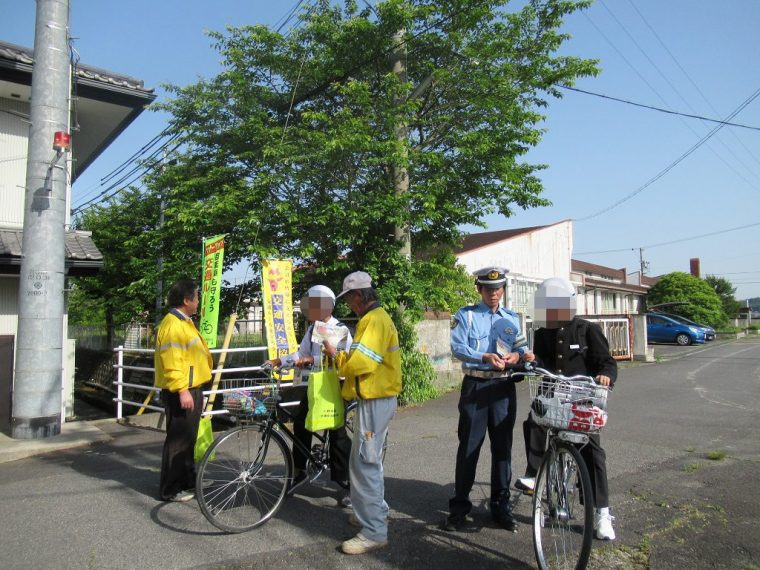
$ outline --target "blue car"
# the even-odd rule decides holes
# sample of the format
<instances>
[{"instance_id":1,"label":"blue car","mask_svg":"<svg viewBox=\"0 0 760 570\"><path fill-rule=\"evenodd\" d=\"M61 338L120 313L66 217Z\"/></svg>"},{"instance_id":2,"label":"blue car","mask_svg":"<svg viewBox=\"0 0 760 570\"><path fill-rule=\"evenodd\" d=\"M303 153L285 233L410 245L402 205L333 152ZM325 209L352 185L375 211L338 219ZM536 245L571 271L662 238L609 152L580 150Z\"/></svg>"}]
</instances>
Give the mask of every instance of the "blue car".
<instances>
[{"instance_id":1,"label":"blue car","mask_svg":"<svg viewBox=\"0 0 760 570\"><path fill-rule=\"evenodd\" d=\"M677 321L672 318L660 314L650 313L646 315L647 321L647 334L649 342L674 343L684 346L690 345L694 343L701 344L705 343L705 333L703 329L698 326L688 325Z\"/></svg>"},{"instance_id":2,"label":"blue car","mask_svg":"<svg viewBox=\"0 0 760 570\"><path fill-rule=\"evenodd\" d=\"M716 336L716 332L714 328L707 325L700 324L693 321L685 317L678 315L667 313L661 313L657 312L658 315L665 316L677 321L683 324L692 326L697 327L703 329L706 341L710 341L715 340Z\"/></svg>"}]
</instances>

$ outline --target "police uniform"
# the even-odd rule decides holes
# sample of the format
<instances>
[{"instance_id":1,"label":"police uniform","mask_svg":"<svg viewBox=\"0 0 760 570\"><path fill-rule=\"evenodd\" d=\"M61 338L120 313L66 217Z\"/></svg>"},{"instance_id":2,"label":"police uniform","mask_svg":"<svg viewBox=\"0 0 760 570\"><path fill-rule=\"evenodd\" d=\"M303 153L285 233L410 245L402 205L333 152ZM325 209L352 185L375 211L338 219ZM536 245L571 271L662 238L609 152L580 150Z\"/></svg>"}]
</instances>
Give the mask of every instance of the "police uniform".
<instances>
[{"instance_id":1,"label":"police uniform","mask_svg":"<svg viewBox=\"0 0 760 570\"><path fill-rule=\"evenodd\" d=\"M491 510L495 520L506 528L514 527L514 522L508 500L511 475L512 436L516 411L516 392L514 382L506 378L506 374L483 362L483 355L488 352L504 356L510 352L525 353L528 344L520 333L520 320L517 314L502 307L493 312L482 300L479 304L463 307L456 314L451 335L451 349L454 356L461 361L464 374L459 403L458 446L455 475L455 494L449 503L450 514L446 528L455 531L464 521L464 516L473 508L468 496L474 483L479 454L487 430L491 445ZM491 288L504 287L507 269L490 267L476 273L476 284Z\"/></svg>"},{"instance_id":2,"label":"police uniform","mask_svg":"<svg viewBox=\"0 0 760 570\"><path fill-rule=\"evenodd\" d=\"M612 388L617 377L617 363L610 354L608 342L599 326L594 323L576 317L564 326L556 328L539 328L535 334L533 351L540 366L556 373L570 376L579 374L593 376L602 375L609 376ZM588 468L595 497L595 508L609 507L609 500L605 451L601 446L599 434L589 434L589 443L581 448L581 454ZM543 457L546 438L545 430L536 424L529 415L523 426L527 458L526 477L535 477Z\"/></svg>"}]
</instances>

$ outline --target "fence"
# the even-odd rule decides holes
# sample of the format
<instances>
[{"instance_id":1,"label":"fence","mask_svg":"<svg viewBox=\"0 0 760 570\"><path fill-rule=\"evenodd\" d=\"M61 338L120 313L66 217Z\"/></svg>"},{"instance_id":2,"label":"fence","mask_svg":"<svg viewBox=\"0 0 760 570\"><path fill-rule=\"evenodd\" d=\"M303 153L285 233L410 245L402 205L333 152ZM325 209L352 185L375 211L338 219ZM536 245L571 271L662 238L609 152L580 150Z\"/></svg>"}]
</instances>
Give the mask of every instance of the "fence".
<instances>
[{"instance_id":1,"label":"fence","mask_svg":"<svg viewBox=\"0 0 760 570\"><path fill-rule=\"evenodd\" d=\"M114 383L116 387L116 397L112 399L116 404L116 416L118 420L124 419L124 405L145 410L150 410L164 413L164 408L153 403L155 397L161 389L156 387L124 381L124 371L130 371L147 373L153 378L154 370L153 366L141 366L124 363L124 354L147 355L154 355L154 349L131 348L120 346L114 349L116 356L116 362L113 366L116 371L116 379ZM239 374L263 373L262 366L255 366L233 367L212 370L212 376L220 372L222 376L232 374ZM267 347L263 346L227 349L227 354L244 353L258 353L267 351ZM133 393L151 395L150 399L145 397L142 402L125 398L125 387ZM205 398L212 394L218 394L232 391L239 388L223 388L204 390L203 394ZM202 412L204 416L228 413L223 409ZM293 386L293 382L280 382L279 388L288 388ZM299 401L283 402L282 406L291 406L298 405ZM209 351L213 354L221 354L223 349L216 349Z\"/></svg>"},{"instance_id":2,"label":"fence","mask_svg":"<svg viewBox=\"0 0 760 570\"><path fill-rule=\"evenodd\" d=\"M617 360L633 360L632 324L629 317L602 317L582 316L586 320L597 323L602 329L608 341L611 355Z\"/></svg>"}]
</instances>

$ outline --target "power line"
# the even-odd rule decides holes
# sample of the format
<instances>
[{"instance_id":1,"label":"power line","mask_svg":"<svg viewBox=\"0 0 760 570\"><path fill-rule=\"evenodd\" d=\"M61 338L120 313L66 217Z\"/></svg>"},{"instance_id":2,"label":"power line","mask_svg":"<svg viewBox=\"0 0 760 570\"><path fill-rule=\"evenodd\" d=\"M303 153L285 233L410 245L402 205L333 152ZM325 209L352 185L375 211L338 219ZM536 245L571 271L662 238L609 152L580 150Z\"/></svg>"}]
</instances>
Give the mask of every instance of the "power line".
<instances>
[{"instance_id":1,"label":"power line","mask_svg":"<svg viewBox=\"0 0 760 570\"><path fill-rule=\"evenodd\" d=\"M565 85L557 84L556 86L563 89L593 96L618 102L663 113L701 120L720 124L724 126L732 126L747 129L760 131L760 126L753 126L716 119L706 117L699 115L685 113L666 109L650 105L639 103L624 99Z\"/></svg>"},{"instance_id":2,"label":"power line","mask_svg":"<svg viewBox=\"0 0 760 570\"><path fill-rule=\"evenodd\" d=\"M634 191L611 205L593 214L574 220L578 222L585 221L596 217L613 209L637 195L662 177L695 151L725 125L721 124L715 127L678 158L644 184ZM760 89L758 89L726 118L731 119L739 113L760 95Z\"/></svg>"},{"instance_id":3,"label":"power line","mask_svg":"<svg viewBox=\"0 0 760 570\"><path fill-rule=\"evenodd\" d=\"M650 24L632 0L627 1L637 13L641 19L649 29L660 44L668 54L675 64L681 71L695 89L702 99L715 114L719 114L715 108L692 78L669 49L656 31ZM728 131L735 139L756 162L760 162L754 154L737 135L732 131Z\"/></svg>"},{"instance_id":4,"label":"power line","mask_svg":"<svg viewBox=\"0 0 760 570\"><path fill-rule=\"evenodd\" d=\"M694 112L695 111L668 78L635 39L605 3L604 0L600 0L601 4L619 26L657 72L671 88L680 99ZM662 102L666 107L670 108L670 106L663 97L644 77L638 70L622 53L617 47L591 19L584 11L584 14L590 23L595 27L598 32L628 65L655 94ZM731 170L754 190L757 190L752 182L739 172L730 164L710 145L707 146L713 154ZM731 155L754 176L755 173L737 157L735 153L718 137L717 139L723 146L727 152ZM685 127L693 133L695 137L699 138L700 134L679 116L679 120L681 120Z\"/></svg>"},{"instance_id":5,"label":"power line","mask_svg":"<svg viewBox=\"0 0 760 570\"><path fill-rule=\"evenodd\" d=\"M656 247L689 241L702 238L731 232L752 227L759 226L760 222L758 222L749 224L694 236L643 246L631 247L611 250L579 252L574 255L585 255L611 253L623 252L640 249L650 249Z\"/></svg>"}]
</instances>

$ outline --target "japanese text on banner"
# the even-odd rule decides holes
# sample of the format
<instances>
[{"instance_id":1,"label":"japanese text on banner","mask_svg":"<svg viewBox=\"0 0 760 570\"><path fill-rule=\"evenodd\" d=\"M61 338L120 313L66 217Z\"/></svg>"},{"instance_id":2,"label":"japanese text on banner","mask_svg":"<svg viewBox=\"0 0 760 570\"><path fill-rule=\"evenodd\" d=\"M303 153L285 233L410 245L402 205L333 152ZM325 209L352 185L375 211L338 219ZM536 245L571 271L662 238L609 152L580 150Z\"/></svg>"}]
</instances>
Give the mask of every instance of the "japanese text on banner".
<instances>
[{"instance_id":1,"label":"japanese text on banner","mask_svg":"<svg viewBox=\"0 0 760 570\"><path fill-rule=\"evenodd\" d=\"M264 312L268 350L269 359L280 358L298 350L293 325L292 290L292 260L265 260L262 264L262 286L264 301ZM281 375L281 380L292 380L293 370Z\"/></svg>"},{"instance_id":2,"label":"japanese text on banner","mask_svg":"<svg viewBox=\"0 0 760 570\"><path fill-rule=\"evenodd\" d=\"M204 240L204 249L202 291L201 297L202 301L199 331L210 348L215 348L217 344L217 331L219 316L219 311L222 275L223 271L224 241L224 235L219 235Z\"/></svg>"}]
</instances>

